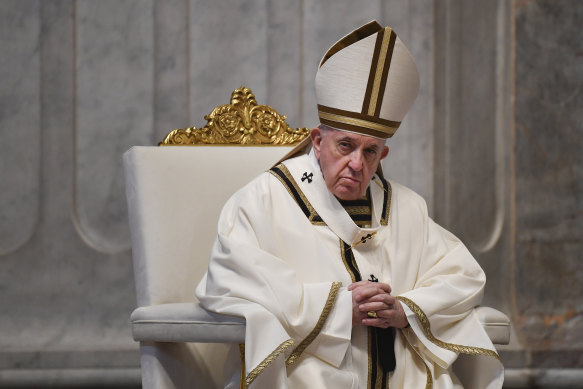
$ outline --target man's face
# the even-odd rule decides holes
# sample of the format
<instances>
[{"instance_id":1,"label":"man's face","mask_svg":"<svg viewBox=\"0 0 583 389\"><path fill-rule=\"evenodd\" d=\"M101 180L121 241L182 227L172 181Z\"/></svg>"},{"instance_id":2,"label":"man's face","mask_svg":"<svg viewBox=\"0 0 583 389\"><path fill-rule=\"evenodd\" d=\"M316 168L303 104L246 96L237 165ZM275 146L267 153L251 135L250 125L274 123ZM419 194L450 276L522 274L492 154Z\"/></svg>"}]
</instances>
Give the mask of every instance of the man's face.
<instances>
[{"instance_id":1,"label":"man's face","mask_svg":"<svg viewBox=\"0 0 583 389\"><path fill-rule=\"evenodd\" d=\"M326 131L316 127L311 133L312 142L315 155L319 162L328 190L341 200L355 200L363 196L381 160L386 157L389 151L383 140L367 136L331 129Z\"/></svg>"}]
</instances>

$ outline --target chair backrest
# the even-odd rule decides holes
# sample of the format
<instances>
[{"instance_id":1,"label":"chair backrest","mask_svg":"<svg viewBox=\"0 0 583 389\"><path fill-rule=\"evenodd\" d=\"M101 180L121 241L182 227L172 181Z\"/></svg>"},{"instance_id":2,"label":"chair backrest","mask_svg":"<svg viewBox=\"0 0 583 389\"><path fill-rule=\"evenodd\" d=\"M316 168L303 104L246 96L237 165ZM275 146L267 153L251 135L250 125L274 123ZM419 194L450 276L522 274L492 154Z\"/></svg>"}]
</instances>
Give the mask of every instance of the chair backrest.
<instances>
[{"instance_id":1,"label":"chair backrest","mask_svg":"<svg viewBox=\"0 0 583 389\"><path fill-rule=\"evenodd\" d=\"M257 175L267 170L287 153L309 133L308 129L291 129L285 122L285 118L270 107L257 104L255 97L249 89L242 87L233 92L230 104L216 107L206 118L208 123L202 129L192 128L173 130L160 145L183 145L166 147L133 147L124 154L124 166L131 232L137 300L139 306L178 302L195 302L194 290L207 267L210 250L216 235L216 227L220 210L230 196Z\"/></svg>"},{"instance_id":2,"label":"chair backrest","mask_svg":"<svg viewBox=\"0 0 583 389\"><path fill-rule=\"evenodd\" d=\"M220 210L230 195L250 181L254 177L266 170L276 161L289 151L290 147L233 147L225 146L203 147L133 147L124 154L124 162L131 229L137 301L139 306L179 302L195 301L194 290L207 267L210 250L216 235L216 227Z\"/></svg>"}]
</instances>

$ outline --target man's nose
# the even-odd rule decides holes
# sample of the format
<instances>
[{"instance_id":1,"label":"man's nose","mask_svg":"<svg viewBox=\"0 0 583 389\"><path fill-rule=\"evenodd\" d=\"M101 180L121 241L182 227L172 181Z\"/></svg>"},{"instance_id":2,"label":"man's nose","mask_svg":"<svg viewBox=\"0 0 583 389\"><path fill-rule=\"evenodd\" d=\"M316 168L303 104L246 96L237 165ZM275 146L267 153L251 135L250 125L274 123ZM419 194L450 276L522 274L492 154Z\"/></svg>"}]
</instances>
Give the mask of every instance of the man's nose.
<instances>
[{"instance_id":1,"label":"man's nose","mask_svg":"<svg viewBox=\"0 0 583 389\"><path fill-rule=\"evenodd\" d=\"M361 152L359 151L355 151L350 154L349 166L352 170L357 171L361 171L363 167L363 156Z\"/></svg>"}]
</instances>

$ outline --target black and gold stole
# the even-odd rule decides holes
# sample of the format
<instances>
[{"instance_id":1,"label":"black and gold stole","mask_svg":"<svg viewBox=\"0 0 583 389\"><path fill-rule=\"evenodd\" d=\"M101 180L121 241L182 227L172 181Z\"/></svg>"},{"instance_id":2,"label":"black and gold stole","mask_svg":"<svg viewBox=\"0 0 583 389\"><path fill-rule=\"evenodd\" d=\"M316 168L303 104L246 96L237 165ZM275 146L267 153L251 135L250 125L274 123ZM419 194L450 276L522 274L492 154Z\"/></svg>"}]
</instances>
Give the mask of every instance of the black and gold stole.
<instances>
[{"instance_id":1,"label":"black and gold stole","mask_svg":"<svg viewBox=\"0 0 583 389\"><path fill-rule=\"evenodd\" d=\"M371 201L370 198L370 187L362 198L355 200L344 200L338 199L340 203L356 225L362 228L370 227L372 223Z\"/></svg>"},{"instance_id":2,"label":"black and gold stole","mask_svg":"<svg viewBox=\"0 0 583 389\"><path fill-rule=\"evenodd\" d=\"M367 388L372 389L388 389L389 373L395 369L396 364L394 350L395 328L383 329L369 326L368 332L369 366ZM291 173L284 164L279 164L268 171L280 181L311 223L318 226L326 226L325 222L316 211L302 191ZM340 201L344 208L359 227L369 227L372 223L372 216L370 188L365 198L353 201ZM339 238L341 256L344 264L353 282L362 280L351 246ZM379 176L379 184L385 192L380 221L380 225L387 225L389 216L392 190L389 182Z\"/></svg>"},{"instance_id":3,"label":"black and gold stole","mask_svg":"<svg viewBox=\"0 0 583 389\"><path fill-rule=\"evenodd\" d=\"M388 388L388 374L395 369L396 361L394 350L394 345L395 329L391 327L386 329L371 327L369 330L369 381L368 388L373 389ZM371 226L372 220L370 193L370 188L363 198L355 200L339 200L341 204L355 224L362 228ZM361 281L362 277L359 270L351 247L344 242L341 242L341 250L343 254L343 260L349 273L354 282ZM371 275L371 281L377 281L375 276Z\"/></svg>"}]
</instances>

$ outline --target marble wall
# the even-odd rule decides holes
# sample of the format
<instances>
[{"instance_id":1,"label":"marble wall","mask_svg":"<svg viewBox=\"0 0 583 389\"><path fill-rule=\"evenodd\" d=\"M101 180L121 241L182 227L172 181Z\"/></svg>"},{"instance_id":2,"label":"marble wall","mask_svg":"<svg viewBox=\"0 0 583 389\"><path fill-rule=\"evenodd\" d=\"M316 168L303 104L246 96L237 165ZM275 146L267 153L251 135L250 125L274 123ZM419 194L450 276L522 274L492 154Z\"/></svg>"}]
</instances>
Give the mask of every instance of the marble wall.
<instances>
[{"instance_id":1,"label":"marble wall","mask_svg":"<svg viewBox=\"0 0 583 389\"><path fill-rule=\"evenodd\" d=\"M499 348L506 367L506 387L583 387L582 309L583 269L580 262L583 239L583 145L582 96L583 58L581 25L583 21L583 1L486 1L436 2L436 31L434 188L435 218L461 237L486 270L489 282L485 302L504 311L513 319L512 344Z\"/></svg>"},{"instance_id":2,"label":"marble wall","mask_svg":"<svg viewBox=\"0 0 583 389\"><path fill-rule=\"evenodd\" d=\"M514 278L516 297L516 326L522 342L531 353L532 363L538 367L553 368L564 367L581 368L583 364L583 268L583 138L583 7L582 1L555 2L547 0L532 2L519 2L516 7L514 160L515 174L515 217Z\"/></svg>"},{"instance_id":3,"label":"marble wall","mask_svg":"<svg viewBox=\"0 0 583 389\"><path fill-rule=\"evenodd\" d=\"M155 145L172 128L204 125L204 117L214 106L227 103L232 90L243 84L253 90L259 103L275 106L295 128L317 125L313 84L317 63L328 46L352 29L374 18L393 27L412 52L421 73L420 95L396 136L389 143L391 151L383 166L389 176L423 194L434 217L464 239L490 277L485 302L508 313L515 323L512 344L501 351L510 371L510 387L543 382L554 374L578 378L583 366L581 328L581 269L583 176L581 103L583 2L576 0L551 1L421 0L292 0L205 1L199 0L1 0L0 13L0 199L0 387L31 387L69 385L139 386L138 346L132 340L128 319L135 302L121 156L131 145Z\"/></svg>"}]
</instances>

